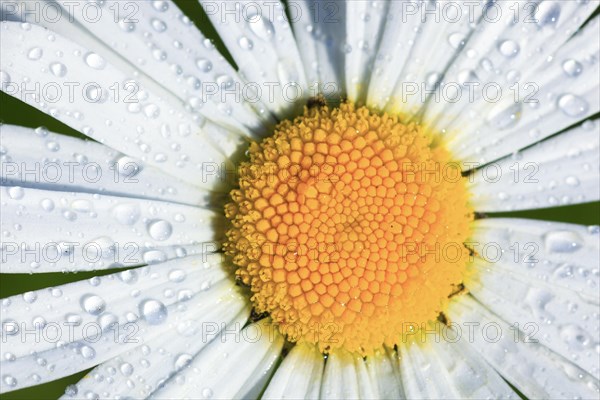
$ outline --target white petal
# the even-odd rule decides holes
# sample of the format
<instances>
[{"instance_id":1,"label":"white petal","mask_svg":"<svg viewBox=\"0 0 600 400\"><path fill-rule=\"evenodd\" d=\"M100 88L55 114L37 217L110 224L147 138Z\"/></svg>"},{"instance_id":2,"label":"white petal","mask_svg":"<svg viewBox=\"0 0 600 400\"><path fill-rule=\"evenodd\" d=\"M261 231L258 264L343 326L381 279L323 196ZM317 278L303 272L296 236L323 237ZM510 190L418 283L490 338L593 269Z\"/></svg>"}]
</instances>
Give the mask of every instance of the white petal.
<instances>
[{"instance_id":1,"label":"white petal","mask_svg":"<svg viewBox=\"0 0 600 400\"><path fill-rule=\"evenodd\" d=\"M88 141L49 132L43 128L34 129L10 125L0 125L0 133L2 141L2 168L1 182L3 186L17 186L60 191L72 191L169 201L191 205L206 206L215 194L181 181L137 159L122 154L96 142Z\"/></svg>"},{"instance_id":2,"label":"white petal","mask_svg":"<svg viewBox=\"0 0 600 400\"><path fill-rule=\"evenodd\" d=\"M348 2L346 6L346 30L347 36L346 41L345 72L346 84L348 99L355 103L365 103L369 82L372 72L372 67L384 29L389 3L381 0L371 1L359 0Z\"/></svg>"},{"instance_id":3,"label":"white petal","mask_svg":"<svg viewBox=\"0 0 600 400\"><path fill-rule=\"evenodd\" d=\"M320 391L320 399L372 399L377 398L377 388L372 382L364 360L360 355L350 353L344 350L336 350L329 354L326 364Z\"/></svg>"},{"instance_id":4,"label":"white petal","mask_svg":"<svg viewBox=\"0 0 600 400\"><path fill-rule=\"evenodd\" d=\"M589 301L586 297L575 292L533 279L523 274L517 274L480 261L475 261L475 272L465 280L465 285L475 298L500 317L511 324L518 323L521 329L545 346L574 363L597 379L600 375L600 361L597 350L600 345L597 334L600 329L597 301Z\"/></svg>"},{"instance_id":5,"label":"white petal","mask_svg":"<svg viewBox=\"0 0 600 400\"><path fill-rule=\"evenodd\" d=\"M270 322L264 320L252 324L242 329L243 324L237 323L230 326L221 335L221 340L214 340L201 352L193 360L186 369L179 374L179 380L170 380L159 390L152 395L153 398L237 398L255 398L260 394L267 380L273 372L275 363L279 357L283 342L283 338L272 326Z\"/></svg>"},{"instance_id":6,"label":"white petal","mask_svg":"<svg viewBox=\"0 0 600 400\"><path fill-rule=\"evenodd\" d=\"M400 369L405 396L409 399L442 399L448 397L452 397L454 393L447 393L445 388L449 387L450 383L444 373L441 365L436 362L432 362L433 350L424 343L417 341L407 341L404 343L399 343L398 347L400 355Z\"/></svg>"},{"instance_id":7,"label":"white petal","mask_svg":"<svg viewBox=\"0 0 600 400\"><path fill-rule=\"evenodd\" d=\"M367 357L366 362L367 368L371 377L371 380L378 395L377 398L386 399L405 399L399 367L399 355L393 350L387 348L382 351L378 352L371 356Z\"/></svg>"},{"instance_id":8,"label":"white petal","mask_svg":"<svg viewBox=\"0 0 600 400\"><path fill-rule=\"evenodd\" d=\"M287 3L291 14L295 16L291 18L298 47L305 69L311 97L321 94L339 102L339 97L345 94L345 55L343 51L343 44L346 38L346 10L347 2L342 0L335 0L324 2L316 0L300 0Z\"/></svg>"},{"instance_id":9,"label":"white petal","mask_svg":"<svg viewBox=\"0 0 600 400\"><path fill-rule=\"evenodd\" d=\"M210 307L206 304L186 311L186 320L182 320L165 334L99 365L75 385L68 387L63 399L76 398L94 393L103 398L145 398L161 387L169 380L180 380L178 373L185 370L202 349L213 340L221 340L220 335L224 328L234 321L243 324L248 318L250 310L245 301L238 296L221 295L220 301Z\"/></svg>"},{"instance_id":10,"label":"white petal","mask_svg":"<svg viewBox=\"0 0 600 400\"><path fill-rule=\"evenodd\" d=\"M319 397L319 393L324 366L324 361L323 356L313 344L296 344L277 369L262 397L264 399L315 399Z\"/></svg>"},{"instance_id":11,"label":"white petal","mask_svg":"<svg viewBox=\"0 0 600 400\"><path fill-rule=\"evenodd\" d=\"M200 1L204 9L238 66L241 75L256 88L257 92L271 111L281 119L297 114L309 94L304 69L296 43L283 6L278 0L267 3L247 0L237 0L225 2Z\"/></svg>"},{"instance_id":12,"label":"white petal","mask_svg":"<svg viewBox=\"0 0 600 400\"><path fill-rule=\"evenodd\" d=\"M507 380L529 398L594 398L598 396L600 386L597 380L566 359L542 346L527 339L523 332L519 332L503 320L486 309L469 296L461 296L449 306L448 315L454 326L459 326L462 333L462 341L467 340L483 358ZM526 333L532 332L530 328Z\"/></svg>"},{"instance_id":13,"label":"white petal","mask_svg":"<svg viewBox=\"0 0 600 400\"><path fill-rule=\"evenodd\" d=\"M36 7L33 1L27 0L13 4L10 13L24 20L41 25L64 36L74 38L77 42L102 55L112 64L123 71L140 69L139 77L152 91L159 93L218 123L248 132L248 130L262 131L264 127L261 120L245 99L227 104L216 78L220 76L228 76L236 82L240 82L236 72L173 2L163 1L127 3L112 0L90 4L59 0L55 3L40 3L37 7L60 16L56 18L40 18L34 13L26 13Z\"/></svg>"},{"instance_id":14,"label":"white petal","mask_svg":"<svg viewBox=\"0 0 600 400\"><path fill-rule=\"evenodd\" d=\"M420 353L415 357L421 362L420 367L424 369L415 374L420 377L420 385L416 386L410 385L412 394L407 392L409 398L433 398L429 386L433 385L439 387L434 390L442 390L440 398L450 398L475 399L492 398L497 399L510 398L518 399L518 396L502 379L463 338L460 331L453 330L439 323L429 327L426 334L421 333L420 337L411 338L420 344L408 344L406 348L412 359L414 351ZM428 367L433 371L430 375L427 371Z\"/></svg>"},{"instance_id":15,"label":"white petal","mask_svg":"<svg viewBox=\"0 0 600 400\"><path fill-rule=\"evenodd\" d=\"M204 167L225 162L224 150L217 150L217 142L224 138L239 145L240 136L218 128L208 121L202 129L180 105L168 103L144 87L135 79L133 74L129 76L118 70L99 56L65 38L40 27L12 22L3 22L1 42L3 53L0 63L3 76L2 90L43 111L94 139L126 154L140 159L192 184L210 187L222 182L203 182L199 177ZM211 139L210 134L219 135Z\"/></svg>"},{"instance_id":16,"label":"white petal","mask_svg":"<svg viewBox=\"0 0 600 400\"><path fill-rule=\"evenodd\" d=\"M8 273L52 272L103 269L126 265L137 265L155 263L197 252L213 252L218 250L219 231L220 219L217 213L205 209L172 203L78 193L58 192L16 187L2 187L1 229L3 233L1 272Z\"/></svg>"},{"instance_id":17,"label":"white petal","mask_svg":"<svg viewBox=\"0 0 600 400\"><path fill-rule=\"evenodd\" d=\"M222 300L222 296L232 296L235 290L233 283L229 282L225 285L217 284L229 277L221 265L221 255L207 256L202 255L153 266L136 269L47 289L43 289L3 299L2 304L2 332L3 348L11 355L2 357L1 364L2 374L13 379L2 379L0 388L2 392L34 385L63 377L94 366L119 354L171 331L174 326L187 320L199 308L207 312ZM209 290L213 284L216 290Z\"/></svg>"},{"instance_id":18,"label":"white petal","mask_svg":"<svg viewBox=\"0 0 600 400\"><path fill-rule=\"evenodd\" d=\"M527 280L533 280L577 293L593 304L600 304L600 278L598 273L600 266L600 239L598 226L588 227L572 224L519 219L488 218L475 221L473 237L476 242L472 245L476 253L483 259L494 264L494 268L525 276Z\"/></svg>"},{"instance_id":19,"label":"white petal","mask_svg":"<svg viewBox=\"0 0 600 400\"><path fill-rule=\"evenodd\" d=\"M600 123L596 120L586 122L582 125L537 144L512 157L508 157L477 170L469 177L471 184L469 190L473 195L472 200L475 210L483 212L488 212L543 208L569 204L596 201L600 199L600 152L599 148L600 136Z\"/></svg>"},{"instance_id":20,"label":"white petal","mask_svg":"<svg viewBox=\"0 0 600 400\"><path fill-rule=\"evenodd\" d=\"M598 45L595 39L599 34L597 17L580 34L575 36L552 56L550 64L542 71L526 69L527 64L532 57L542 58L538 55L532 56L536 48L531 46L530 36L520 31L512 33L523 39L506 39L503 35L495 45L499 47L493 51L494 58L502 57L502 51L513 54L519 46L520 62L525 63L522 69L515 67L510 60L494 66L491 71L484 74L485 67L473 70L481 86L474 90L475 97L464 91L460 101L442 110L433 110L423 118L427 121L439 117L456 118L451 122L431 122L440 131L446 131L448 146L457 158L465 162L488 163L512 153L564 129L600 111L600 64L594 61L598 56ZM581 60L583 70L576 76L566 74L563 64L570 58ZM564 40L570 32L557 29L555 35L542 45ZM581 10L588 10L589 5L561 2L561 7L576 7ZM488 101L483 97L485 86L492 89L486 94ZM504 72L501 76L492 74L498 69ZM456 74L472 69L466 66ZM487 60L484 64L499 62Z\"/></svg>"},{"instance_id":21,"label":"white petal","mask_svg":"<svg viewBox=\"0 0 600 400\"><path fill-rule=\"evenodd\" d=\"M388 19L374 67L374 72L369 89L368 103L372 106L381 109L385 107L392 112L401 112L405 114L414 114L422 107L429 94L440 81L448 65L461 50L464 43L469 37L479 21L484 8L485 1L477 1L468 3L452 2L403 1L391 2Z\"/></svg>"}]
</instances>

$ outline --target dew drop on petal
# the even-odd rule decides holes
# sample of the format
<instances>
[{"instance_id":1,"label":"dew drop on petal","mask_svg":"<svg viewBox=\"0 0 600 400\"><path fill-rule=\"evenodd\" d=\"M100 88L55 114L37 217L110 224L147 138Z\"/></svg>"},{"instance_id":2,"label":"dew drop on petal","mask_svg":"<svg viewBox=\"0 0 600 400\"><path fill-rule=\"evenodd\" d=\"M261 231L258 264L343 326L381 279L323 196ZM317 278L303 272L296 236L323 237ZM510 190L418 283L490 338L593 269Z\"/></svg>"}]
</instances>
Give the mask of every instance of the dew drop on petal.
<instances>
[{"instance_id":1,"label":"dew drop on petal","mask_svg":"<svg viewBox=\"0 0 600 400\"><path fill-rule=\"evenodd\" d=\"M39 60L43 55L43 49L39 47L34 47L30 49L27 55L27 57L31 60Z\"/></svg>"},{"instance_id":2,"label":"dew drop on petal","mask_svg":"<svg viewBox=\"0 0 600 400\"><path fill-rule=\"evenodd\" d=\"M141 316L151 325L159 325L166 321L168 315L168 311L165 305L161 302L157 300L151 299L142 301L139 305L139 311Z\"/></svg>"},{"instance_id":3,"label":"dew drop on petal","mask_svg":"<svg viewBox=\"0 0 600 400\"><path fill-rule=\"evenodd\" d=\"M192 360L192 356L186 353L178 355L175 360L174 365L177 370L183 369L184 368L190 364Z\"/></svg>"},{"instance_id":4,"label":"dew drop on petal","mask_svg":"<svg viewBox=\"0 0 600 400\"><path fill-rule=\"evenodd\" d=\"M562 112L568 116L573 117L580 117L587 112L589 107L587 102L583 99L575 95L571 94L563 94L558 98L557 103L558 107Z\"/></svg>"},{"instance_id":5,"label":"dew drop on petal","mask_svg":"<svg viewBox=\"0 0 600 400\"><path fill-rule=\"evenodd\" d=\"M570 77L576 77L580 75L583 69L583 67L581 63L573 59L566 59L562 64L562 68L565 74Z\"/></svg>"},{"instance_id":6,"label":"dew drop on petal","mask_svg":"<svg viewBox=\"0 0 600 400\"><path fill-rule=\"evenodd\" d=\"M57 77L64 77L67 73L67 67L63 64L59 62L53 62L55 63L51 63L49 67L52 74L56 76Z\"/></svg>"},{"instance_id":7,"label":"dew drop on petal","mask_svg":"<svg viewBox=\"0 0 600 400\"><path fill-rule=\"evenodd\" d=\"M93 52L90 52L86 54L84 58L87 65L92 68L98 70L103 70L106 65L106 61L102 57L97 54Z\"/></svg>"},{"instance_id":8,"label":"dew drop on petal","mask_svg":"<svg viewBox=\"0 0 600 400\"><path fill-rule=\"evenodd\" d=\"M269 19L265 18L260 14L256 14L247 18L247 23L251 31L258 37L264 40L268 40L272 38L274 34L274 28L272 23Z\"/></svg>"},{"instance_id":9,"label":"dew drop on petal","mask_svg":"<svg viewBox=\"0 0 600 400\"><path fill-rule=\"evenodd\" d=\"M120 223L124 225L133 225L139 220L141 213L139 207L135 204L123 203L123 204L116 205L112 211L112 216Z\"/></svg>"},{"instance_id":10,"label":"dew drop on petal","mask_svg":"<svg viewBox=\"0 0 600 400\"><path fill-rule=\"evenodd\" d=\"M80 303L83 310L88 313L92 315L98 315L105 311L106 305L105 301L100 297L96 295L90 294L82 296Z\"/></svg>"},{"instance_id":11,"label":"dew drop on petal","mask_svg":"<svg viewBox=\"0 0 600 400\"><path fill-rule=\"evenodd\" d=\"M243 36L239 38L238 43L241 49L242 48L244 50L252 50L254 46L254 44L252 40L244 36Z\"/></svg>"},{"instance_id":12,"label":"dew drop on petal","mask_svg":"<svg viewBox=\"0 0 600 400\"><path fill-rule=\"evenodd\" d=\"M499 43L497 48L500 53L504 56L508 58L510 58L514 57L519 53L520 49L520 47L515 41L511 40L504 40Z\"/></svg>"},{"instance_id":13,"label":"dew drop on petal","mask_svg":"<svg viewBox=\"0 0 600 400\"><path fill-rule=\"evenodd\" d=\"M196 65L199 70L203 72L207 73L211 71L213 67L212 62L209 62L211 61L204 59L200 58L196 60Z\"/></svg>"},{"instance_id":14,"label":"dew drop on petal","mask_svg":"<svg viewBox=\"0 0 600 400\"><path fill-rule=\"evenodd\" d=\"M166 240L171 236L172 232L172 225L168 221L162 220L154 220L149 222L147 229L150 236L154 239L158 241L162 241Z\"/></svg>"},{"instance_id":15,"label":"dew drop on petal","mask_svg":"<svg viewBox=\"0 0 600 400\"><path fill-rule=\"evenodd\" d=\"M560 230L547 233L544 238L544 243L546 248L549 252L560 253L569 253L574 252L581 248L583 244L583 240L580 235L575 232L564 230Z\"/></svg>"},{"instance_id":16,"label":"dew drop on petal","mask_svg":"<svg viewBox=\"0 0 600 400\"><path fill-rule=\"evenodd\" d=\"M15 200L19 200L23 198L24 196L24 189L20 187L16 186L15 187L11 187L7 188L7 192L10 198Z\"/></svg>"}]
</instances>

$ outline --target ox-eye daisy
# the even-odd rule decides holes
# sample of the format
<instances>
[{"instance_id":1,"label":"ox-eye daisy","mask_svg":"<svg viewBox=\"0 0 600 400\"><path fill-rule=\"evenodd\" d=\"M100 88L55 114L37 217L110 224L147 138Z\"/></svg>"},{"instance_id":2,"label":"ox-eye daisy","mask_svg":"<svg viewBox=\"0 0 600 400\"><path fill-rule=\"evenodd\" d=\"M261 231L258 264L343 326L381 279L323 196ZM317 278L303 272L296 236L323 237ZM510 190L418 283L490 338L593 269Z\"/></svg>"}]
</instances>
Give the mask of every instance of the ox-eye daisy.
<instances>
[{"instance_id":1,"label":"ox-eye daisy","mask_svg":"<svg viewBox=\"0 0 600 400\"><path fill-rule=\"evenodd\" d=\"M65 398L514 398L599 398L599 228L572 224L490 216L494 212L537 209L599 200L599 120L589 119L599 112L599 27L595 1L288 1L286 10L279 1L201 1L208 19L198 23L201 30L212 23L237 66L232 66L173 2L165 1L2 1L1 89L80 132L94 141L11 125L2 125L2 274L118 270L88 279L2 299L1 392L37 385L91 369L83 379L66 387Z\"/></svg>"}]
</instances>

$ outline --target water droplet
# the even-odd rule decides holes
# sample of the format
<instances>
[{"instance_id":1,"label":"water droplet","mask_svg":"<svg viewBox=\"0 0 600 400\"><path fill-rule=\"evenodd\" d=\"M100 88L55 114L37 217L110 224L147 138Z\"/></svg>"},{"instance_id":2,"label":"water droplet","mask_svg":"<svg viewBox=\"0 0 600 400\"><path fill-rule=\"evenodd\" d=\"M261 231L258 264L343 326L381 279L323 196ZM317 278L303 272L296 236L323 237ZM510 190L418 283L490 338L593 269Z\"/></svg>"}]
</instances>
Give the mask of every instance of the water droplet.
<instances>
[{"instance_id":1,"label":"water droplet","mask_svg":"<svg viewBox=\"0 0 600 400\"><path fill-rule=\"evenodd\" d=\"M72 209L77 212L88 213L93 210L93 205L91 201L83 199L79 199L72 201L71 206Z\"/></svg>"},{"instance_id":2,"label":"water droplet","mask_svg":"<svg viewBox=\"0 0 600 400\"><path fill-rule=\"evenodd\" d=\"M559 2L544 1L537 5L537 9L535 15L537 20L537 24L539 28L543 28L545 26L551 26L553 29L556 25L560 16L561 11L561 7Z\"/></svg>"},{"instance_id":3,"label":"water droplet","mask_svg":"<svg viewBox=\"0 0 600 400\"><path fill-rule=\"evenodd\" d=\"M201 392L203 398L206 399L210 399L213 397L213 393L212 389L208 388L203 388Z\"/></svg>"},{"instance_id":4,"label":"water droplet","mask_svg":"<svg viewBox=\"0 0 600 400\"><path fill-rule=\"evenodd\" d=\"M166 254L159 250L150 250L143 253L143 259L145 263L150 265L164 262L167 259Z\"/></svg>"},{"instance_id":5,"label":"water droplet","mask_svg":"<svg viewBox=\"0 0 600 400\"><path fill-rule=\"evenodd\" d=\"M520 47L515 41L511 40L504 40L499 43L497 48L500 53L504 56L510 58L514 57L519 53L520 49Z\"/></svg>"},{"instance_id":6,"label":"water droplet","mask_svg":"<svg viewBox=\"0 0 600 400\"><path fill-rule=\"evenodd\" d=\"M160 33L165 31L167 28L167 26L165 22L157 18L153 18L151 21L151 25L152 27L155 31Z\"/></svg>"},{"instance_id":7,"label":"water droplet","mask_svg":"<svg viewBox=\"0 0 600 400\"><path fill-rule=\"evenodd\" d=\"M545 235L544 242L547 250L551 252L562 253L569 253L577 251L583 244L583 241L579 234L575 232L563 230L550 232Z\"/></svg>"},{"instance_id":8,"label":"water droplet","mask_svg":"<svg viewBox=\"0 0 600 400\"><path fill-rule=\"evenodd\" d=\"M87 65L94 69L99 70L100 70L104 69L106 65L106 61L102 57L97 54L93 52L90 52L86 54L84 58Z\"/></svg>"},{"instance_id":9,"label":"water droplet","mask_svg":"<svg viewBox=\"0 0 600 400\"><path fill-rule=\"evenodd\" d=\"M125 376L129 376L133 374L134 369L132 365L133 364L127 363L129 362L125 362L121 364L119 368L120 372Z\"/></svg>"},{"instance_id":10,"label":"water droplet","mask_svg":"<svg viewBox=\"0 0 600 400\"><path fill-rule=\"evenodd\" d=\"M1 89L6 90L6 88L11 81L11 77L10 76L7 72L3 71L0 71L0 88L3 88Z\"/></svg>"},{"instance_id":11,"label":"water droplet","mask_svg":"<svg viewBox=\"0 0 600 400\"><path fill-rule=\"evenodd\" d=\"M64 77L67 73L67 67L63 64L59 62L55 62L50 64L50 71L57 77Z\"/></svg>"},{"instance_id":12,"label":"water droplet","mask_svg":"<svg viewBox=\"0 0 600 400\"><path fill-rule=\"evenodd\" d=\"M200 58L196 60L196 65L199 70L203 72L207 73L211 71L213 67L212 62L209 62L211 61L204 59Z\"/></svg>"},{"instance_id":13,"label":"water droplet","mask_svg":"<svg viewBox=\"0 0 600 400\"><path fill-rule=\"evenodd\" d=\"M31 60L39 60L43 55L43 49L39 47L34 47L30 49L28 53L28 58Z\"/></svg>"},{"instance_id":14,"label":"water droplet","mask_svg":"<svg viewBox=\"0 0 600 400\"><path fill-rule=\"evenodd\" d=\"M274 34L274 28L272 23L269 19L265 18L260 14L256 14L247 18L247 23L251 31L259 38L264 40L268 40L272 38Z\"/></svg>"},{"instance_id":15,"label":"water droplet","mask_svg":"<svg viewBox=\"0 0 600 400\"><path fill-rule=\"evenodd\" d=\"M448 41L452 48L457 49L458 49L464 46L465 42L465 35L459 32L451 33L448 37Z\"/></svg>"},{"instance_id":16,"label":"water droplet","mask_svg":"<svg viewBox=\"0 0 600 400\"><path fill-rule=\"evenodd\" d=\"M568 116L573 117L580 117L584 115L588 110L588 103L583 99L579 97L572 94L563 94L558 98L557 103L558 107L562 112Z\"/></svg>"},{"instance_id":17,"label":"water droplet","mask_svg":"<svg viewBox=\"0 0 600 400\"><path fill-rule=\"evenodd\" d=\"M80 348L80 352L83 358L88 359L92 359L94 358L96 354L95 350L92 347L85 345Z\"/></svg>"},{"instance_id":18,"label":"water droplet","mask_svg":"<svg viewBox=\"0 0 600 400\"><path fill-rule=\"evenodd\" d=\"M179 370L184 368L190 364L192 360L192 356L188 354L184 353L176 357L175 362L174 364L176 369Z\"/></svg>"},{"instance_id":19,"label":"water droplet","mask_svg":"<svg viewBox=\"0 0 600 400\"><path fill-rule=\"evenodd\" d=\"M60 150L60 144L55 141L51 140L46 143L46 147L49 151L54 152Z\"/></svg>"},{"instance_id":20,"label":"water droplet","mask_svg":"<svg viewBox=\"0 0 600 400\"><path fill-rule=\"evenodd\" d=\"M522 103L502 103L493 107L487 116L486 121L489 126L496 129L501 130L507 129L515 126L520 119L522 110Z\"/></svg>"},{"instance_id":21,"label":"water droplet","mask_svg":"<svg viewBox=\"0 0 600 400\"><path fill-rule=\"evenodd\" d=\"M570 176L565 179L565 183L570 186L576 187L577 186L581 183L579 181L576 177L572 176Z\"/></svg>"},{"instance_id":22,"label":"water droplet","mask_svg":"<svg viewBox=\"0 0 600 400\"><path fill-rule=\"evenodd\" d=\"M143 169L141 163L135 159L127 156L121 157L115 162L118 174L126 178L132 178L135 176Z\"/></svg>"},{"instance_id":23,"label":"water droplet","mask_svg":"<svg viewBox=\"0 0 600 400\"><path fill-rule=\"evenodd\" d=\"M252 50L254 46L252 40L244 36L240 38L239 37L238 43L240 47L244 50Z\"/></svg>"},{"instance_id":24,"label":"water droplet","mask_svg":"<svg viewBox=\"0 0 600 400\"><path fill-rule=\"evenodd\" d=\"M4 383L8 386L11 387L13 387L17 385L17 379L10 375L4 375L3 378Z\"/></svg>"},{"instance_id":25,"label":"water droplet","mask_svg":"<svg viewBox=\"0 0 600 400\"><path fill-rule=\"evenodd\" d=\"M165 305L161 302L153 299L144 300L144 301L140 303L139 308L140 315L151 325L159 325L166 321L168 315L168 311Z\"/></svg>"},{"instance_id":26,"label":"water droplet","mask_svg":"<svg viewBox=\"0 0 600 400\"><path fill-rule=\"evenodd\" d=\"M573 59L568 59L563 62L562 67L565 74L570 77L576 77L580 75L583 69L583 67L581 63Z\"/></svg>"},{"instance_id":27,"label":"water droplet","mask_svg":"<svg viewBox=\"0 0 600 400\"><path fill-rule=\"evenodd\" d=\"M125 204L120 204L114 207L112 211L112 216L120 223L124 225L133 225L139 220L141 213L139 207L135 204L123 203Z\"/></svg>"},{"instance_id":28,"label":"water droplet","mask_svg":"<svg viewBox=\"0 0 600 400\"><path fill-rule=\"evenodd\" d=\"M162 12L166 12L164 11L168 10L169 6L168 2L163 0L154 0L152 3L153 8L157 11Z\"/></svg>"},{"instance_id":29,"label":"water droplet","mask_svg":"<svg viewBox=\"0 0 600 400\"><path fill-rule=\"evenodd\" d=\"M133 270L127 270L120 272L119 275L118 275L122 282L129 284L132 284L136 282L138 278L138 274L137 271Z\"/></svg>"},{"instance_id":30,"label":"water droplet","mask_svg":"<svg viewBox=\"0 0 600 400\"><path fill-rule=\"evenodd\" d=\"M172 225L168 221L162 220L154 220L149 222L147 229L150 236L154 239L158 241L162 241L166 240L171 236L172 232Z\"/></svg>"},{"instance_id":31,"label":"water droplet","mask_svg":"<svg viewBox=\"0 0 600 400\"><path fill-rule=\"evenodd\" d=\"M183 270L179 269L175 269L171 271L170 270L169 277L168 275L170 281L173 282L177 283L181 282L185 279L186 275L186 274Z\"/></svg>"},{"instance_id":32,"label":"water droplet","mask_svg":"<svg viewBox=\"0 0 600 400\"><path fill-rule=\"evenodd\" d=\"M16 187L11 187L7 188L7 192L10 198L15 200L19 200L23 198L24 196L24 189L20 187L14 186Z\"/></svg>"},{"instance_id":33,"label":"water droplet","mask_svg":"<svg viewBox=\"0 0 600 400\"><path fill-rule=\"evenodd\" d=\"M118 24L121 29L126 32L133 32L136 28L136 24L128 19L124 19L120 21L119 22Z\"/></svg>"},{"instance_id":34,"label":"water droplet","mask_svg":"<svg viewBox=\"0 0 600 400\"><path fill-rule=\"evenodd\" d=\"M148 118L155 119L160 115L160 108L155 104L150 103L152 104L148 104L145 106L143 108L144 113Z\"/></svg>"},{"instance_id":35,"label":"water droplet","mask_svg":"<svg viewBox=\"0 0 600 400\"><path fill-rule=\"evenodd\" d=\"M22 298L23 296L24 301L28 303L33 303L37 299L37 295L35 292L31 291L28 292L24 293L23 292Z\"/></svg>"},{"instance_id":36,"label":"water droplet","mask_svg":"<svg viewBox=\"0 0 600 400\"><path fill-rule=\"evenodd\" d=\"M98 315L105 311L106 305L105 301L100 297L96 295L88 294L82 297L80 303L81 306L84 311L92 315Z\"/></svg>"}]
</instances>

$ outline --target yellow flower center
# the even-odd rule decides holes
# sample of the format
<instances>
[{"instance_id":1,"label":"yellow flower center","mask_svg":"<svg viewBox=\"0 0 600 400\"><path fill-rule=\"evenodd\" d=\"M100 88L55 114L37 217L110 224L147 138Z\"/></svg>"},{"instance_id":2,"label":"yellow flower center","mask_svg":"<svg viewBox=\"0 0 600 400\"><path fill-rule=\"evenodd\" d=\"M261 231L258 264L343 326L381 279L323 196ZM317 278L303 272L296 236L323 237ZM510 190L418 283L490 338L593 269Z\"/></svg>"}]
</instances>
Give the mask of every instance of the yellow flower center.
<instances>
[{"instance_id":1,"label":"yellow flower center","mask_svg":"<svg viewBox=\"0 0 600 400\"><path fill-rule=\"evenodd\" d=\"M350 103L334 109L323 106L306 109L302 117L280 123L273 136L250 145L249 160L239 167L239 189L231 191L232 203L226 205L225 213L232 225L227 234L225 250L237 267L236 276L251 289L253 304L257 313L268 313L277 327L290 340L316 343L324 353L341 347L353 352L368 354L384 345L398 344L410 325L418 327L436 319L464 278L469 254L464 244L469 235L473 214L469 205L465 182L457 165L451 163L448 152L417 124L404 124L395 116L377 114L364 107L357 109Z\"/></svg>"}]
</instances>

